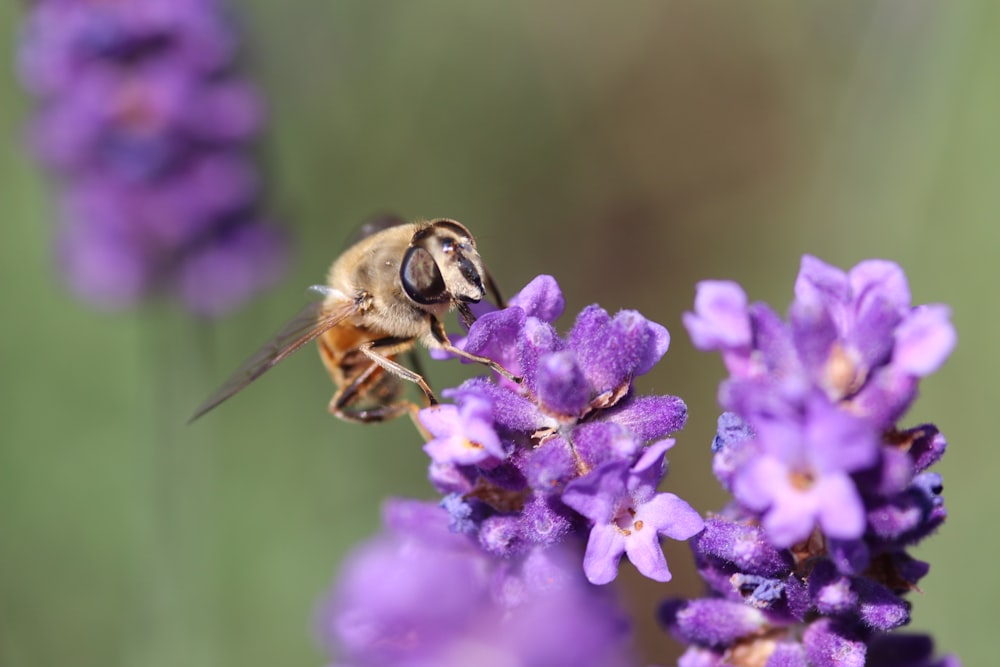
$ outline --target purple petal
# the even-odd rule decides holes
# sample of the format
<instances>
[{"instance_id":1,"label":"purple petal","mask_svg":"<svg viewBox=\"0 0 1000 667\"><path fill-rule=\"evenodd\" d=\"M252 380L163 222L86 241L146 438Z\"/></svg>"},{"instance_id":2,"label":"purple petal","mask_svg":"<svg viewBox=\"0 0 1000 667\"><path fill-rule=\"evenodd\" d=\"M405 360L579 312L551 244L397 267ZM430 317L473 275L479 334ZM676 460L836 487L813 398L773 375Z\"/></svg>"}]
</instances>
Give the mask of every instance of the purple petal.
<instances>
[{"instance_id":1,"label":"purple petal","mask_svg":"<svg viewBox=\"0 0 1000 667\"><path fill-rule=\"evenodd\" d=\"M861 366L867 369L884 364L890 357L893 346L893 332L902 318L898 305L883 294L874 294L856 305L857 310L853 326L846 336L852 349L857 351Z\"/></svg>"},{"instance_id":2,"label":"purple petal","mask_svg":"<svg viewBox=\"0 0 1000 667\"><path fill-rule=\"evenodd\" d=\"M492 414L497 426L513 431L525 431L529 433L542 428L558 426L558 422L552 418L542 414L538 407L528 399L506 387L495 384L486 378L481 377L468 380L458 388L443 391L442 396L461 402L466 394L478 395L486 398L492 404Z\"/></svg>"},{"instance_id":3,"label":"purple petal","mask_svg":"<svg viewBox=\"0 0 1000 667\"><path fill-rule=\"evenodd\" d=\"M791 305L789 313L789 324L796 352L804 367L810 371L815 381L822 381L826 367L839 337L839 332L828 311L814 303L796 301Z\"/></svg>"},{"instance_id":4,"label":"purple petal","mask_svg":"<svg viewBox=\"0 0 1000 667\"><path fill-rule=\"evenodd\" d=\"M783 488L787 483L789 472L789 467L773 456L761 455L753 459L743 468L738 470L733 482L733 493L737 501L748 508L757 511L762 511L768 508L773 502L779 486Z\"/></svg>"},{"instance_id":5,"label":"purple petal","mask_svg":"<svg viewBox=\"0 0 1000 667\"><path fill-rule=\"evenodd\" d=\"M842 628L834 621L828 618L822 618L809 625L804 634L803 640L809 660L809 664L815 667L863 667L865 663L866 649L865 643L859 640L855 634Z\"/></svg>"},{"instance_id":6,"label":"purple petal","mask_svg":"<svg viewBox=\"0 0 1000 667\"><path fill-rule=\"evenodd\" d=\"M876 426L883 429L891 429L916 398L918 385L917 377L904 372L892 365L878 368L859 392L848 401L852 413L865 417Z\"/></svg>"},{"instance_id":7,"label":"purple petal","mask_svg":"<svg viewBox=\"0 0 1000 667\"><path fill-rule=\"evenodd\" d=\"M812 493L822 499L818 511L818 520L825 534L832 538L848 540L859 538L863 535L866 525L865 509L854 483L848 475L824 475L814 486Z\"/></svg>"},{"instance_id":8,"label":"purple petal","mask_svg":"<svg viewBox=\"0 0 1000 667\"><path fill-rule=\"evenodd\" d=\"M630 396L609 410L603 412L601 418L618 424L628 428L640 443L662 438L683 428L687 417L687 407L680 397L666 395L658 396Z\"/></svg>"},{"instance_id":9,"label":"purple petal","mask_svg":"<svg viewBox=\"0 0 1000 667\"><path fill-rule=\"evenodd\" d=\"M627 461L613 461L571 482L563 493L562 500L566 505L598 524L610 524L614 519L620 499L626 495L628 472Z\"/></svg>"},{"instance_id":10,"label":"purple petal","mask_svg":"<svg viewBox=\"0 0 1000 667\"><path fill-rule=\"evenodd\" d=\"M437 463L432 460L428 467L428 479L435 489L442 493L454 493L465 494L473 491L475 479L470 479L466 472L467 468L458 466L453 463Z\"/></svg>"},{"instance_id":11,"label":"purple petal","mask_svg":"<svg viewBox=\"0 0 1000 667\"><path fill-rule=\"evenodd\" d=\"M953 656L946 656L938 660L933 660L934 648L934 641L929 635L887 633L877 635L869 642L868 663L869 667L961 667L958 659Z\"/></svg>"},{"instance_id":12,"label":"purple petal","mask_svg":"<svg viewBox=\"0 0 1000 667\"><path fill-rule=\"evenodd\" d=\"M85 299L99 306L115 309L136 304L153 285L152 264L143 248L127 236L111 230L91 229L81 219L82 224L68 225L61 233L57 243L57 253L60 267L72 289Z\"/></svg>"},{"instance_id":13,"label":"purple petal","mask_svg":"<svg viewBox=\"0 0 1000 667\"><path fill-rule=\"evenodd\" d=\"M950 321L950 309L943 305L928 305L915 308L896 330L895 334L896 338L892 364L906 373L914 376L923 377L936 371L944 362L955 346L957 338L954 328Z\"/></svg>"},{"instance_id":14,"label":"purple petal","mask_svg":"<svg viewBox=\"0 0 1000 667\"><path fill-rule=\"evenodd\" d=\"M522 518L517 515L498 514L487 518L482 522L478 533L479 543L486 552L502 558L509 558L524 552L530 545L525 541L522 529Z\"/></svg>"},{"instance_id":15,"label":"purple petal","mask_svg":"<svg viewBox=\"0 0 1000 667\"><path fill-rule=\"evenodd\" d=\"M816 564L811 573L807 582L809 593L820 614L827 615L838 615L850 613L855 610L858 602L858 596L852 589L850 579L840 574L831 562L824 560L820 560Z\"/></svg>"},{"instance_id":16,"label":"purple petal","mask_svg":"<svg viewBox=\"0 0 1000 667\"><path fill-rule=\"evenodd\" d=\"M701 516L688 503L672 493L659 493L650 500L639 507L635 519L644 521L654 528L656 532L672 539L683 541L689 539L703 530L705 525Z\"/></svg>"},{"instance_id":17,"label":"purple petal","mask_svg":"<svg viewBox=\"0 0 1000 667\"><path fill-rule=\"evenodd\" d=\"M922 472L941 459L947 447L947 442L943 434L932 424L926 424L904 432L911 438L912 443L909 448L909 453L914 463L915 472Z\"/></svg>"},{"instance_id":18,"label":"purple petal","mask_svg":"<svg viewBox=\"0 0 1000 667\"><path fill-rule=\"evenodd\" d=\"M792 492L786 487L785 493L776 494L776 499L774 503L767 511L763 518L762 525L774 545L778 547L789 547L807 538L813 529L816 515L818 510L817 505L818 498L813 494L804 494Z\"/></svg>"},{"instance_id":19,"label":"purple petal","mask_svg":"<svg viewBox=\"0 0 1000 667\"><path fill-rule=\"evenodd\" d=\"M720 350L742 348L748 348L751 343L750 319L747 308L747 296L739 284L729 281L703 281L696 284L695 311L683 313L682 319L695 347L704 350Z\"/></svg>"},{"instance_id":20,"label":"purple petal","mask_svg":"<svg viewBox=\"0 0 1000 667\"><path fill-rule=\"evenodd\" d=\"M615 354L609 354L606 360L607 378L603 387L612 388L629 379L646 373L663 357L669 346L670 337L666 328L648 320L635 310L623 310L615 314L608 331L609 339L615 343L614 350ZM595 383L595 387L601 388L601 384Z\"/></svg>"},{"instance_id":21,"label":"purple petal","mask_svg":"<svg viewBox=\"0 0 1000 667\"><path fill-rule=\"evenodd\" d=\"M659 362L668 350L670 342L670 335L667 329L661 325L643 318L647 328L647 341L641 352L639 359L633 372L634 376L640 376L646 374Z\"/></svg>"},{"instance_id":22,"label":"purple petal","mask_svg":"<svg viewBox=\"0 0 1000 667\"><path fill-rule=\"evenodd\" d=\"M725 667L727 662L721 654L693 645L688 647L678 660L677 667Z\"/></svg>"},{"instance_id":23,"label":"purple petal","mask_svg":"<svg viewBox=\"0 0 1000 667\"><path fill-rule=\"evenodd\" d=\"M538 392L539 372L540 360L547 354L560 350L565 346L553 326L537 318L530 317L525 320L522 335L518 342L518 356L520 371L525 386L534 391Z\"/></svg>"},{"instance_id":24,"label":"purple petal","mask_svg":"<svg viewBox=\"0 0 1000 667\"><path fill-rule=\"evenodd\" d=\"M844 319L843 306L850 298L850 286L847 275L841 270L822 261L812 255L804 255L801 260L800 271L796 279L794 290L796 300L808 306L821 308L829 311L836 324L843 330Z\"/></svg>"},{"instance_id":25,"label":"purple petal","mask_svg":"<svg viewBox=\"0 0 1000 667\"><path fill-rule=\"evenodd\" d=\"M544 444L532 450L528 455L522 470L530 487L541 493L555 493L560 491L572 480L578 476L577 463L569 444L564 438L558 436L546 440Z\"/></svg>"},{"instance_id":26,"label":"purple petal","mask_svg":"<svg viewBox=\"0 0 1000 667\"><path fill-rule=\"evenodd\" d=\"M521 373L518 357L518 348L519 338L523 330L526 316L521 308L508 308L485 314L474 322L470 328L465 340L464 351L487 357L499 363L512 373Z\"/></svg>"},{"instance_id":27,"label":"purple petal","mask_svg":"<svg viewBox=\"0 0 1000 667\"><path fill-rule=\"evenodd\" d=\"M437 504L408 499L391 498L382 505L381 514L383 523L393 532L403 536L412 537L428 543L435 543L451 550L471 554L475 553L475 545L465 536L454 533L449 528L449 518L447 512Z\"/></svg>"},{"instance_id":28,"label":"purple petal","mask_svg":"<svg viewBox=\"0 0 1000 667\"><path fill-rule=\"evenodd\" d=\"M535 544L550 545L560 542L573 528L569 511L560 504L552 502L552 497L539 494L535 494L522 510L523 514L521 521L521 532L524 538Z\"/></svg>"},{"instance_id":29,"label":"purple petal","mask_svg":"<svg viewBox=\"0 0 1000 667\"><path fill-rule=\"evenodd\" d=\"M895 311L902 316L909 307L911 299L908 283L904 272L898 264L885 260L874 259L861 262L850 270L848 278L854 299L859 306L859 312L865 310L868 299L875 296L888 302Z\"/></svg>"},{"instance_id":30,"label":"purple petal","mask_svg":"<svg viewBox=\"0 0 1000 667\"><path fill-rule=\"evenodd\" d=\"M611 339L608 333L611 322L610 314L595 304L587 307L579 314L574 325L567 338L570 348L575 351L582 369L598 394L610 388L606 381L609 375L604 368L610 349L616 342Z\"/></svg>"},{"instance_id":31,"label":"purple petal","mask_svg":"<svg viewBox=\"0 0 1000 667\"><path fill-rule=\"evenodd\" d=\"M800 436L802 448L807 448L806 455L818 473L841 471L853 472L870 467L878 461L879 449L878 433L868 421L854 416L839 409L817 393L809 400L803 431Z\"/></svg>"},{"instance_id":32,"label":"purple petal","mask_svg":"<svg viewBox=\"0 0 1000 667\"><path fill-rule=\"evenodd\" d=\"M522 308L527 315L550 323L555 321L563 312L565 305L565 301L556 280L550 275L539 275L530 282L516 295L510 299L508 305Z\"/></svg>"},{"instance_id":33,"label":"purple petal","mask_svg":"<svg viewBox=\"0 0 1000 667\"><path fill-rule=\"evenodd\" d=\"M441 405L437 405L422 409L419 413L419 420L424 427L433 435L437 437L443 436L451 433L454 429L459 417L459 411L456 405L445 404Z\"/></svg>"},{"instance_id":34,"label":"purple petal","mask_svg":"<svg viewBox=\"0 0 1000 667\"><path fill-rule=\"evenodd\" d=\"M625 538L614 524L600 523L594 525L591 529L584 558L584 572L587 578L592 584L599 585L608 583L616 578L620 559L625 551Z\"/></svg>"},{"instance_id":35,"label":"purple petal","mask_svg":"<svg viewBox=\"0 0 1000 667\"><path fill-rule=\"evenodd\" d=\"M676 444L676 440L671 438L667 438L650 445L645 449L637 462L633 465L632 470L635 473L642 473L648 471L652 471L652 475L656 477L657 484L665 472L664 459L664 454Z\"/></svg>"},{"instance_id":36,"label":"purple petal","mask_svg":"<svg viewBox=\"0 0 1000 667\"><path fill-rule=\"evenodd\" d=\"M827 540L828 550L828 557L840 573L847 574L860 574L867 568L871 561L871 553L869 547L862 539L843 540L831 538Z\"/></svg>"},{"instance_id":37,"label":"purple petal","mask_svg":"<svg viewBox=\"0 0 1000 667\"><path fill-rule=\"evenodd\" d=\"M564 350L546 354L540 359L535 382L538 398L548 409L557 414L570 416L579 415L587 405L591 396L591 388L577 362L575 354L568 350Z\"/></svg>"},{"instance_id":38,"label":"purple petal","mask_svg":"<svg viewBox=\"0 0 1000 667\"><path fill-rule=\"evenodd\" d=\"M571 436L577 453L581 460L593 470L608 462L618 460L631 462L641 446L629 430L613 422L594 421L582 424L574 428Z\"/></svg>"},{"instance_id":39,"label":"purple petal","mask_svg":"<svg viewBox=\"0 0 1000 667\"><path fill-rule=\"evenodd\" d=\"M804 648L801 644L789 642L777 642L773 651L767 660L766 667L810 667Z\"/></svg>"},{"instance_id":40,"label":"purple petal","mask_svg":"<svg viewBox=\"0 0 1000 667\"><path fill-rule=\"evenodd\" d=\"M436 437L424 445L425 452L437 463L454 463L460 465L478 464L490 458L501 459L506 458L506 453L493 427L492 406L489 400L474 394L464 394L460 406L436 405L424 409L419 412L420 421Z\"/></svg>"},{"instance_id":41,"label":"purple petal","mask_svg":"<svg viewBox=\"0 0 1000 667\"><path fill-rule=\"evenodd\" d=\"M700 599L688 602L675 611L666 618L673 632L679 635L684 641L701 645L722 648L728 647L740 639L752 636L763 631L768 625L768 619L761 611L739 602L717 599Z\"/></svg>"},{"instance_id":42,"label":"purple petal","mask_svg":"<svg viewBox=\"0 0 1000 667\"><path fill-rule=\"evenodd\" d=\"M882 585L864 577L857 577L854 582L854 586L857 590L860 601L859 610L860 620L867 626L874 629L885 631L897 628L910 622L910 605L903 599Z\"/></svg>"},{"instance_id":43,"label":"purple petal","mask_svg":"<svg viewBox=\"0 0 1000 667\"><path fill-rule=\"evenodd\" d=\"M755 349L759 352L760 360L765 368L769 371L791 376L801 373L801 366L794 343L791 328L783 322L779 315L766 304L757 302L749 307Z\"/></svg>"},{"instance_id":44,"label":"purple petal","mask_svg":"<svg viewBox=\"0 0 1000 667\"><path fill-rule=\"evenodd\" d=\"M793 564L791 556L786 550L779 550L767 541L764 531L757 525L736 521L731 521L718 516L714 516L705 521L705 530L693 540L692 549L699 555L709 555L733 564L741 571L751 574L771 577L786 576L791 573Z\"/></svg>"},{"instance_id":45,"label":"purple petal","mask_svg":"<svg viewBox=\"0 0 1000 667\"><path fill-rule=\"evenodd\" d=\"M612 318L600 307L592 305L582 311L568 337L570 348L577 353L580 366L597 393L618 388L641 371L645 372L655 364L666 350L669 340L665 329L649 321L636 311L621 311Z\"/></svg>"},{"instance_id":46,"label":"purple petal","mask_svg":"<svg viewBox=\"0 0 1000 667\"><path fill-rule=\"evenodd\" d=\"M655 581L664 582L669 581L672 577L655 530L650 526L644 526L638 530L633 527L630 535L625 538L625 549L630 561L642 575Z\"/></svg>"},{"instance_id":47,"label":"purple petal","mask_svg":"<svg viewBox=\"0 0 1000 667\"><path fill-rule=\"evenodd\" d=\"M183 121L187 129L194 136L206 141L236 142L251 139L260 128L264 119L264 109L257 91L246 81L227 81L205 85L198 95L196 109L190 109Z\"/></svg>"}]
</instances>

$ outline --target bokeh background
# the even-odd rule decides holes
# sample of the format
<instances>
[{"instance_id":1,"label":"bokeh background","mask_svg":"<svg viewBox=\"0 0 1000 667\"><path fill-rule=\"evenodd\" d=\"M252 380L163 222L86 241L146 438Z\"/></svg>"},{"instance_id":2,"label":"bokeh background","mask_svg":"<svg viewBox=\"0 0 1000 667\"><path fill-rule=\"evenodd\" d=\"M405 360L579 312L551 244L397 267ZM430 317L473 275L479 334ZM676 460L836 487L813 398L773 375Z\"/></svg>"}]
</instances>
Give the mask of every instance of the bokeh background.
<instances>
[{"instance_id":1,"label":"bokeh background","mask_svg":"<svg viewBox=\"0 0 1000 667\"><path fill-rule=\"evenodd\" d=\"M267 163L269 207L298 238L293 270L284 284L222 322L199 322L167 303L121 313L100 313L74 300L58 277L50 247L54 207L49 184L24 150L23 130L31 108L9 65L0 75L0 665L321 665L325 659L313 638L312 613L347 549L378 529L378 504L389 495L431 497L419 440L408 422L368 428L340 423L325 412L332 389L312 351L297 355L237 398L189 428L184 421L200 400L303 303L303 286L316 283L358 221L380 211L459 218L476 231L482 252L508 295L538 273L553 273L564 287L569 315L595 300L608 309L636 308L674 332L672 350L640 388L684 396L691 418L672 456L668 486L708 512L725 501L708 469L722 363L693 349L679 322L701 278L731 278L783 311L802 252L847 267L868 256L895 259L907 269L915 301L951 303L961 343L943 370L928 380L908 423L937 422L952 447L941 466L951 518L916 554L933 565L914 601L914 629L933 632L942 651L958 652L967 665L992 665L1000 588L997 567L1000 452L990 436L997 411L1000 175L1000 3L988 0L946 3L927 0L791 2L336 2L233 2L244 29L246 62L268 99L272 122L260 150ZM646 661L671 664L677 647L650 621L657 599L698 593L685 546L668 545L676 581L660 586L623 575ZM20 6L0 4L0 53L14 53ZM436 363L429 374L438 387L458 381L471 368Z\"/></svg>"}]
</instances>

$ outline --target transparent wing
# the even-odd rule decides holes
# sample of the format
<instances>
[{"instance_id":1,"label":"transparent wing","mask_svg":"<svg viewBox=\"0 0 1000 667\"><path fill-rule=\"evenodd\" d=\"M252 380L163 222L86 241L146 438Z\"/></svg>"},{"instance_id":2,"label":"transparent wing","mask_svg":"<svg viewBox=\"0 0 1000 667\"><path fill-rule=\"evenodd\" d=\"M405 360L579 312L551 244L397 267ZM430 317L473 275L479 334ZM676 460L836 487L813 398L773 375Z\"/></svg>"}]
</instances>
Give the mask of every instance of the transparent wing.
<instances>
[{"instance_id":1,"label":"transparent wing","mask_svg":"<svg viewBox=\"0 0 1000 667\"><path fill-rule=\"evenodd\" d=\"M294 317L266 344L240 366L225 383L200 406L189 419L188 424L194 421L243 389L281 361L308 343L335 326L356 312L356 305L353 300L346 298L331 308L325 301L318 301L308 304ZM321 294L328 293L328 288L313 287L312 290Z\"/></svg>"},{"instance_id":2,"label":"transparent wing","mask_svg":"<svg viewBox=\"0 0 1000 667\"><path fill-rule=\"evenodd\" d=\"M390 228L407 224L407 220L393 213L383 213L368 218L364 221L356 228L348 239L343 249L346 250L366 238L380 232Z\"/></svg>"}]
</instances>

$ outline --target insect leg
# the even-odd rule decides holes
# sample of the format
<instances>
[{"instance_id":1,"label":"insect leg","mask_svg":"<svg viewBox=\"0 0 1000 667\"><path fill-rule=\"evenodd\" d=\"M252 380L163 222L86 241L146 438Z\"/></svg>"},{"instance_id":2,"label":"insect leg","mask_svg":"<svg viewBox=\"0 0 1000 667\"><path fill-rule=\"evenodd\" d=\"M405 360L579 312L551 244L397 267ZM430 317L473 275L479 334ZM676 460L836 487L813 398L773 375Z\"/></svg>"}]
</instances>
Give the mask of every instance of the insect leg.
<instances>
[{"instance_id":1,"label":"insect leg","mask_svg":"<svg viewBox=\"0 0 1000 667\"><path fill-rule=\"evenodd\" d=\"M489 358L467 352L454 346L448 338L443 325L435 316L429 315L432 334L439 344L448 352L465 359L485 365L509 380L518 384L524 379L513 374L495 361Z\"/></svg>"},{"instance_id":2,"label":"insect leg","mask_svg":"<svg viewBox=\"0 0 1000 667\"><path fill-rule=\"evenodd\" d=\"M417 374L421 376L425 375L424 367L420 358L415 349L411 349L406 356L407 362L410 368Z\"/></svg>"},{"instance_id":3,"label":"insect leg","mask_svg":"<svg viewBox=\"0 0 1000 667\"><path fill-rule=\"evenodd\" d=\"M417 384L426 397L430 405L438 404L438 401L430 387L422 375L394 361L392 357L412 350L415 340L411 338L385 338L361 344L358 349L366 356L388 372L400 378Z\"/></svg>"},{"instance_id":4,"label":"insect leg","mask_svg":"<svg viewBox=\"0 0 1000 667\"><path fill-rule=\"evenodd\" d=\"M406 412L413 412L415 408L409 401L393 402L366 409L356 409L348 407L367 392L371 386L378 382L379 374L384 371L380 366L371 362L365 369L335 393L329 404L329 411L336 416L347 421L358 423L371 423L391 420L399 417Z\"/></svg>"}]
</instances>

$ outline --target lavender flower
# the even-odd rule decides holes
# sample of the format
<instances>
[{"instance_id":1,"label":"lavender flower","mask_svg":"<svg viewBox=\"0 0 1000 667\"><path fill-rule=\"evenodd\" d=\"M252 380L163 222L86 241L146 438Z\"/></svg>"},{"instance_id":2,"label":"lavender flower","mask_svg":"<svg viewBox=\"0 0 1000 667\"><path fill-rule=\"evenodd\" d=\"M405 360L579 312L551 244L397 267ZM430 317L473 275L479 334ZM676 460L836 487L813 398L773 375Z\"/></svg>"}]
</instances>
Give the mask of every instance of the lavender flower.
<instances>
[{"instance_id":1,"label":"lavender flower","mask_svg":"<svg viewBox=\"0 0 1000 667\"><path fill-rule=\"evenodd\" d=\"M541 275L511 300L511 307L481 315L460 343L469 352L493 358L524 378L520 384L477 377L444 394L456 403L421 410L420 420L433 437L426 447L433 459L429 478L446 495L454 527L476 537L484 550L499 556L515 558L537 547L555 545L575 535L589 538L583 568L590 582L604 584L615 578L621 555L627 555L643 574L661 582L671 578L659 541L662 535L683 541L702 530L701 516L675 494L655 492L666 470L663 455L674 442L663 438L683 426L687 413L683 401L673 396L636 396L632 388L633 378L649 371L668 349L668 331L631 310L612 316L595 305L583 310L566 339L558 335L551 323L563 311L563 299L553 278Z\"/></svg>"},{"instance_id":2,"label":"lavender flower","mask_svg":"<svg viewBox=\"0 0 1000 667\"><path fill-rule=\"evenodd\" d=\"M958 665L954 658L933 661L930 639L886 634L909 622L910 603L902 597L928 572L928 565L912 558L905 550L934 531L945 518L940 476L926 470L944 454L946 441L932 424L902 431L895 425L915 397L919 380L940 366L956 342L944 305L911 307L905 275L894 263L871 260L846 273L806 256L786 323L765 304L748 304L741 287L729 282L700 283L693 313L684 316L695 346L720 351L731 376L720 386L719 399L725 409L713 446L715 475L735 497L692 542L699 571L710 591L706 599L666 602L661 610L661 622L689 647L680 665L743 665L823 667L858 665Z\"/></svg>"},{"instance_id":3,"label":"lavender flower","mask_svg":"<svg viewBox=\"0 0 1000 667\"><path fill-rule=\"evenodd\" d=\"M260 187L247 148L260 129L263 114L259 98L249 84L233 75L236 37L219 3L213 0L142 0L98 3L67 0L41 0L32 5L24 26L19 58L20 78L40 103L29 134L34 151L61 184L57 254L60 266L72 288L86 300L109 307L128 306L158 292L173 293L197 315L217 315L235 308L254 293L272 284L281 273L285 249L283 236L256 213Z\"/></svg>"},{"instance_id":4,"label":"lavender flower","mask_svg":"<svg viewBox=\"0 0 1000 667\"><path fill-rule=\"evenodd\" d=\"M320 639L345 663L355 667L395 665L441 667L487 664L514 664L529 667L613 667L633 664L628 647L629 625L610 590L589 586L570 561L574 558L567 546L532 550L512 559L499 558L483 551L471 537L449 531L449 514L439 507L414 501L391 501L384 510L386 532L358 549L348 560L339 582L317 616Z\"/></svg>"},{"instance_id":5,"label":"lavender flower","mask_svg":"<svg viewBox=\"0 0 1000 667\"><path fill-rule=\"evenodd\" d=\"M656 493L656 487L665 472L662 454L675 443L670 438L649 446L636 464L629 468L626 461L616 460L605 464L595 471L570 482L562 498L563 502L593 522L584 562L585 573L592 583L603 584L615 579L619 558L625 553L643 575L657 581L669 581L671 575L659 543L659 535L684 540L699 532L703 526L702 518L674 493Z\"/></svg>"},{"instance_id":6,"label":"lavender flower","mask_svg":"<svg viewBox=\"0 0 1000 667\"><path fill-rule=\"evenodd\" d=\"M460 407L453 405L437 405L424 411L422 418L423 426L435 437L423 447L435 463L464 465L481 464L490 459L497 460L505 457L505 452L496 433L492 429L492 413L489 401L473 396Z\"/></svg>"},{"instance_id":7,"label":"lavender flower","mask_svg":"<svg viewBox=\"0 0 1000 667\"><path fill-rule=\"evenodd\" d=\"M750 509L763 513L762 523L772 542L778 546L788 547L807 538L817 523L828 536L841 539L861 538L865 528L864 506L849 473L872 466L878 458L877 436L864 420L839 410L820 395L814 395L804 400L800 410L790 414L758 419L757 428L758 455L737 470L733 482L733 493L739 502Z\"/></svg>"},{"instance_id":8,"label":"lavender flower","mask_svg":"<svg viewBox=\"0 0 1000 667\"><path fill-rule=\"evenodd\" d=\"M909 291L902 269L890 262L872 260L861 263L847 274L808 255L803 258L787 325L764 303L749 305L741 288L732 282L708 281L699 284L694 313L686 313L683 319L699 349L720 350L732 376L720 387L720 401L724 408L740 414L770 409L761 402L821 390L835 404L884 428L890 428L915 399L918 379L938 369L955 345L955 332L949 321L949 308L938 304L911 308Z\"/></svg>"}]
</instances>

